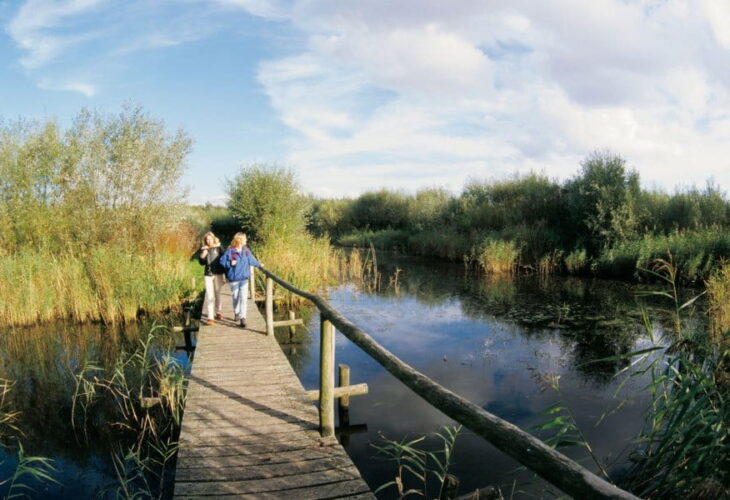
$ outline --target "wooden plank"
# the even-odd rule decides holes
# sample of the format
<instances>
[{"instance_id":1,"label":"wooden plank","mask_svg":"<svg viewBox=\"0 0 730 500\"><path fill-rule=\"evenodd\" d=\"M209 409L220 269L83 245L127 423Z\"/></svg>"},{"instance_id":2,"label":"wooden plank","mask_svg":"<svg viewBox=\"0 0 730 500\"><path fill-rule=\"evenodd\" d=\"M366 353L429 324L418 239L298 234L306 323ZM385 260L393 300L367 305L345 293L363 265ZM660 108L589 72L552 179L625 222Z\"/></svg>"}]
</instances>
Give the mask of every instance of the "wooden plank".
<instances>
[{"instance_id":1,"label":"wooden plank","mask_svg":"<svg viewBox=\"0 0 730 500\"><path fill-rule=\"evenodd\" d=\"M248 301L247 328L242 328L232 321L224 320L212 325L201 324L197 338L198 342L187 387L187 396L179 442L175 494L176 498L231 496L255 498L327 498L361 496L374 498L344 450L339 446L321 446L318 412L307 396L294 371L273 336L266 336L266 324L253 301ZM224 317L232 318L231 302L224 297Z\"/></svg>"},{"instance_id":2,"label":"wooden plank","mask_svg":"<svg viewBox=\"0 0 730 500\"><path fill-rule=\"evenodd\" d=\"M323 485L355 479L359 479L359 471L353 466L348 469L334 469L306 474L295 474L290 476L240 481L203 481L195 482L184 481L176 482L176 495L198 496L271 492L279 492L284 493L295 489Z\"/></svg>"}]
</instances>

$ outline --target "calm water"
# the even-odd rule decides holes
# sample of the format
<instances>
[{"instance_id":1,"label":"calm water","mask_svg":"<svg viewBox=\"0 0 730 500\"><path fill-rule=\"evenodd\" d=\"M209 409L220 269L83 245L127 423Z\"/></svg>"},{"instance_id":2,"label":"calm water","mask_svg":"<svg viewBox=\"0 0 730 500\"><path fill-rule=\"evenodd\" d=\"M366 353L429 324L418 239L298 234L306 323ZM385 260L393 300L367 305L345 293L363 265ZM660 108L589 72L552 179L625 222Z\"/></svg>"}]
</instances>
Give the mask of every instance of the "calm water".
<instances>
[{"instance_id":1,"label":"calm water","mask_svg":"<svg viewBox=\"0 0 730 500\"><path fill-rule=\"evenodd\" d=\"M5 329L0 335L0 378L16 382L3 402L4 408L19 411L20 415L16 423L18 430L2 436L5 447L0 447L0 481L11 477L18 463L17 442L18 437L27 455L51 458L56 471L51 474L60 484L39 482L24 478L21 482L34 488L24 493L32 497L61 498L80 498L109 497L118 484L111 457L113 453L128 449L135 441L136 436L113 423L121 421L110 408L114 405L96 405L87 422L85 433L78 425L76 431L71 424L71 405L76 386L73 374L77 374L84 362L91 362L110 374L118 358L134 350L142 336L146 336L152 324L145 322L123 328L108 328L98 325L76 325L60 323L41 327ZM153 355L159 357L185 342L177 335L160 333L160 338L153 343ZM182 365L187 366L187 358L182 350L174 355ZM0 485L0 497L5 497L9 484ZM179 319L170 317L161 320L179 324Z\"/></svg>"},{"instance_id":2,"label":"calm water","mask_svg":"<svg viewBox=\"0 0 730 500\"><path fill-rule=\"evenodd\" d=\"M649 346L636 298L637 286L609 281L556 278L545 280L534 278L487 280L465 275L463 266L431 261L390 257L386 263L381 256L382 283L380 292L366 292L352 285L331 290L331 304L397 356L451 390L524 429L549 420L540 412L563 399L597 456L614 477L620 476L635 437L641 428L648 399L640 391L644 381L635 377L617 398L614 394L622 378L615 375L626 364L621 362L588 363L599 359ZM376 456L372 443L382 444L381 436L397 440L432 433L453 422L419 398L339 333L336 340L336 362L351 365L351 383L368 382L370 394L351 398L350 424L358 431L345 438L347 450L372 488L395 478L395 465ZM532 474L519 469L519 465L475 435L465 431L458 437L452 472L461 479L460 494L489 485L501 486L507 497L514 481L531 496L542 494L542 487ZM308 332L298 332L295 339L301 343L283 346L307 389L318 387L319 318L315 315L308 322ZM565 447L564 452L596 470L583 449ZM614 408L627 393L633 395L630 401L597 424L603 414ZM545 379L559 376L560 393L546 387ZM394 488L381 493L383 498L395 497ZM396 268L400 269L397 282L393 277ZM654 328L660 333L662 325L655 322ZM279 339L285 340L285 332L278 332Z\"/></svg>"}]
</instances>

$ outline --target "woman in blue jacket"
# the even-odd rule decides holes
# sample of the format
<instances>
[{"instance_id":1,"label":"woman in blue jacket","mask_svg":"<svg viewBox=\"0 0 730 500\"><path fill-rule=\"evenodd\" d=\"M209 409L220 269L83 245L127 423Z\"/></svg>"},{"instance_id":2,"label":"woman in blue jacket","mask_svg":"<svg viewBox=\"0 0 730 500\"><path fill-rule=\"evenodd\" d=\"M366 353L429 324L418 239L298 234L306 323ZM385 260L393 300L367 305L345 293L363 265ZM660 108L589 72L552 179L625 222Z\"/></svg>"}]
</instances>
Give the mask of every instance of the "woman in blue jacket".
<instances>
[{"instance_id":1,"label":"woman in blue jacket","mask_svg":"<svg viewBox=\"0 0 730 500\"><path fill-rule=\"evenodd\" d=\"M264 267L257 260L246 246L247 238L245 233L240 232L235 234L230 246L223 255L220 260L220 264L226 270L226 277L229 282L232 294L233 304L233 308L236 322L240 322L241 327L246 327L246 307L248 292L248 280L250 276L250 266L254 266L260 268Z\"/></svg>"}]
</instances>

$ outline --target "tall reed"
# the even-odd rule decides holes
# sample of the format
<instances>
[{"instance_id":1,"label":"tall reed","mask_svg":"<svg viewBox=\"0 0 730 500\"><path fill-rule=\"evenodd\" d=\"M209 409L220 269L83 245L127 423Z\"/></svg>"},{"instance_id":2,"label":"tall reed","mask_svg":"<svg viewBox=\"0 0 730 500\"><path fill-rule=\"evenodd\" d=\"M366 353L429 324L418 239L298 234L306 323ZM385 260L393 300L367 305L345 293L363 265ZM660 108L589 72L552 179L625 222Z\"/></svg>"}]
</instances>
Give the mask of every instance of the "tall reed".
<instances>
[{"instance_id":1,"label":"tall reed","mask_svg":"<svg viewBox=\"0 0 730 500\"><path fill-rule=\"evenodd\" d=\"M514 241L504 241L496 239L487 238L475 252L473 258L483 271L489 274L511 274L516 271L519 257L519 247Z\"/></svg>"},{"instance_id":2,"label":"tall reed","mask_svg":"<svg viewBox=\"0 0 730 500\"><path fill-rule=\"evenodd\" d=\"M108 248L98 247L85 254L57 255L31 251L23 251L0 259L0 325L24 325L67 318L78 321L102 321L106 323L124 322L135 318L141 311L156 312L177 306L182 298L191 292L193 274L185 261L178 256L164 252L145 255Z\"/></svg>"}]
</instances>

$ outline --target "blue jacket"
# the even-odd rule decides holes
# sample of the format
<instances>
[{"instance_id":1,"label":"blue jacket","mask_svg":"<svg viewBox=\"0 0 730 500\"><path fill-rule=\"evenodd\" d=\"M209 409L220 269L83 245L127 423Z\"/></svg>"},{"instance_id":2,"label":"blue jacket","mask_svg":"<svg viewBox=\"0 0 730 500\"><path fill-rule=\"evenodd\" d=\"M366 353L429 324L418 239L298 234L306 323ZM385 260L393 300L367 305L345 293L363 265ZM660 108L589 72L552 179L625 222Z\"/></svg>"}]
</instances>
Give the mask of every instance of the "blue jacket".
<instances>
[{"instance_id":1,"label":"blue jacket","mask_svg":"<svg viewBox=\"0 0 730 500\"><path fill-rule=\"evenodd\" d=\"M240 281L247 280L250 276L249 266L262 267L261 265L253 255L248 247L244 247L239 251L234 248L229 248L220 259L220 264L225 270L226 278L230 281ZM237 262L234 267L231 263L234 258Z\"/></svg>"}]
</instances>

